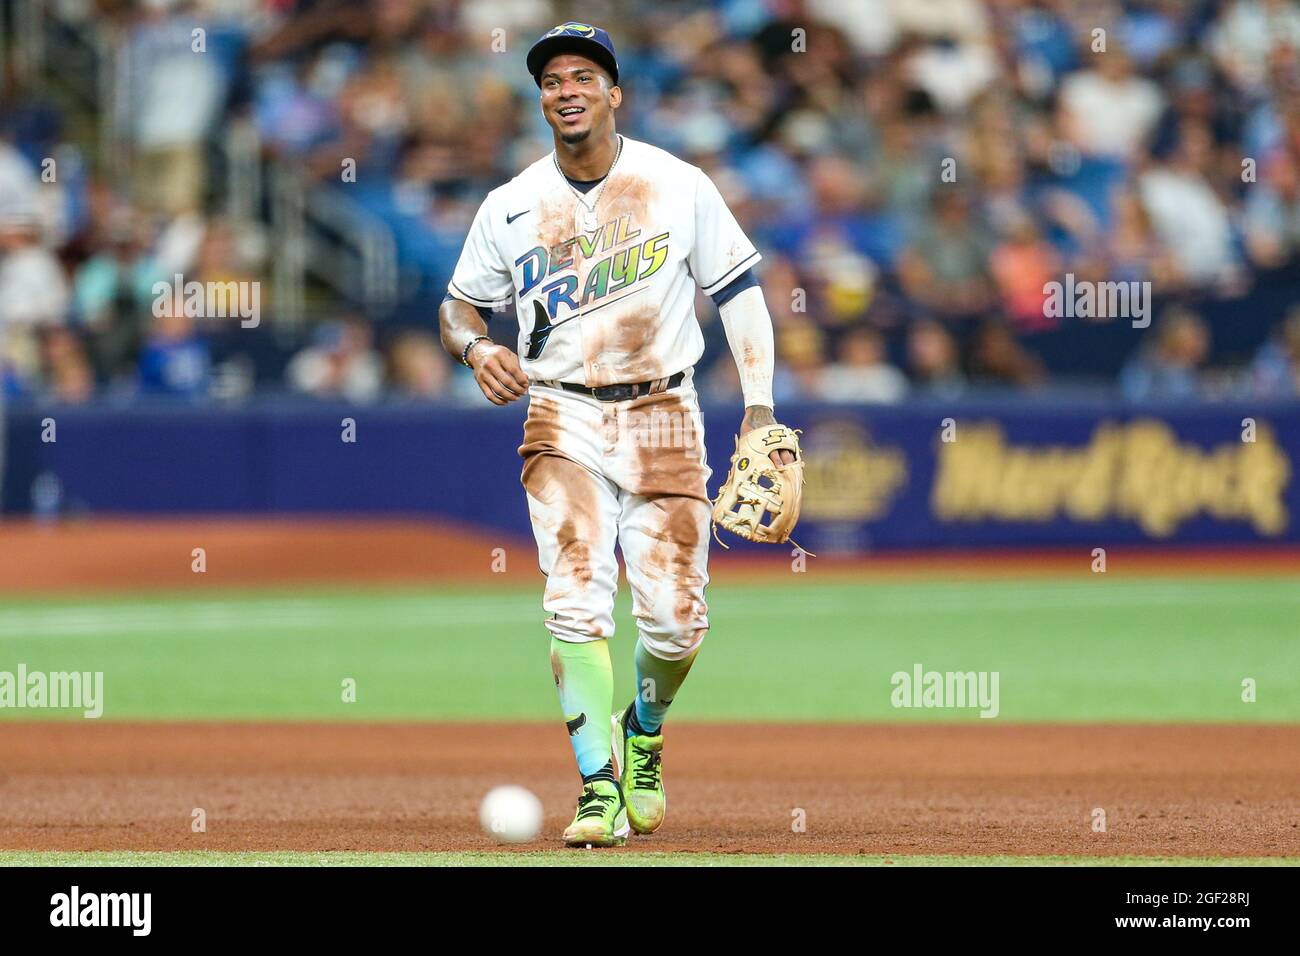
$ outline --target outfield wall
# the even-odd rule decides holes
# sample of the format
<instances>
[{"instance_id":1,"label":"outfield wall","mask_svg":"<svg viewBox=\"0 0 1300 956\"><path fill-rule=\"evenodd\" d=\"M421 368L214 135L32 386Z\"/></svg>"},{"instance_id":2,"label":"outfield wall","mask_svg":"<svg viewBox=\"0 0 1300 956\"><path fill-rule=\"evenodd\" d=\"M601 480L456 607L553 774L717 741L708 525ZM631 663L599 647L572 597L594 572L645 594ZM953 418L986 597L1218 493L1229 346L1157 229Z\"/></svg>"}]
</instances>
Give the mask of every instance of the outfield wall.
<instances>
[{"instance_id":1,"label":"outfield wall","mask_svg":"<svg viewBox=\"0 0 1300 956\"><path fill-rule=\"evenodd\" d=\"M1295 516L1300 506L1300 404L1166 406L1018 401L1014 402L913 403L901 408L783 405L781 419L804 429L808 490L798 541L818 553L858 553L881 549L1074 546L1101 547L1139 543L1217 545L1300 542ZM528 528L517 455L524 407L453 409L406 406L353 407L275 402L235 408L146 407L67 409L9 408L3 503L7 514L132 516L185 515L412 515L527 536ZM730 456L736 409L704 409L714 491ZM354 441L344 441L348 421L355 423Z\"/></svg>"}]
</instances>

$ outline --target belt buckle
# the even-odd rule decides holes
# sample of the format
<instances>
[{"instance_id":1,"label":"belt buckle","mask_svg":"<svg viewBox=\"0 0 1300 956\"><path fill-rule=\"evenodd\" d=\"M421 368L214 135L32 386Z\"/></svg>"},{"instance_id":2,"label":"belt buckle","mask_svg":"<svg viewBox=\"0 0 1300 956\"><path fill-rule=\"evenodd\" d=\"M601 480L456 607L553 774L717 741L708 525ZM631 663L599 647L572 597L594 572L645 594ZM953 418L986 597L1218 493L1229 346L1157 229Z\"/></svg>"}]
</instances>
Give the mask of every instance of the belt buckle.
<instances>
[{"instance_id":1,"label":"belt buckle","mask_svg":"<svg viewBox=\"0 0 1300 956\"><path fill-rule=\"evenodd\" d=\"M637 397L637 386L629 384L616 384L592 388L592 393L600 402L611 402L627 400Z\"/></svg>"}]
</instances>

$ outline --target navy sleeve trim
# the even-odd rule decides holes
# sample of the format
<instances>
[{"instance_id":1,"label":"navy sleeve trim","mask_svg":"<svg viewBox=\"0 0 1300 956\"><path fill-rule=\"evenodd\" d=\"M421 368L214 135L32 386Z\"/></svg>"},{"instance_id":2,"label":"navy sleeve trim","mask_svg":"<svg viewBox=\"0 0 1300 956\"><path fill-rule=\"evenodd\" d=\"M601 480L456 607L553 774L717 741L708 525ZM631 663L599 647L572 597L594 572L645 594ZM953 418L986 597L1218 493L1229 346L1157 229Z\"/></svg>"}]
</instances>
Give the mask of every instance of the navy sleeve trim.
<instances>
[{"instance_id":1,"label":"navy sleeve trim","mask_svg":"<svg viewBox=\"0 0 1300 956\"><path fill-rule=\"evenodd\" d=\"M758 261L761 257L757 250L751 255L713 282L702 287L706 294L713 295L713 291L725 286L735 277Z\"/></svg>"},{"instance_id":2,"label":"navy sleeve trim","mask_svg":"<svg viewBox=\"0 0 1300 956\"><path fill-rule=\"evenodd\" d=\"M720 308L737 295L749 288L758 287L759 284L753 268L751 267L720 290L711 296L716 306Z\"/></svg>"}]
</instances>

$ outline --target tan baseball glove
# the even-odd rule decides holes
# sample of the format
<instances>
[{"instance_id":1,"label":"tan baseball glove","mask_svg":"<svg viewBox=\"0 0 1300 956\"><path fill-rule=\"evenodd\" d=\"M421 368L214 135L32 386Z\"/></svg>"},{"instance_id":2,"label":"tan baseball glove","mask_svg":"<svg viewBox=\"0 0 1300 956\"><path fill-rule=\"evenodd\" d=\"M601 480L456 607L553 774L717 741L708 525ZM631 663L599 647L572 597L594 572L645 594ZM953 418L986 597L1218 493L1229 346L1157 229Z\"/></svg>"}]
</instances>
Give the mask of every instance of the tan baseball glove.
<instances>
[{"instance_id":1,"label":"tan baseball glove","mask_svg":"<svg viewBox=\"0 0 1300 956\"><path fill-rule=\"evenodd\" d=\"M714 537L725 549L727 544L716 537L718 525L745 539L762 543L781 544L788 541L799 518L804 478L803 470L804 462L796 431L778 423L756 428L737 438L728 476L714 501L712 515ZM796 460L779 468L770 460L769 453L780 450L790 451Z\"/></svg>"}]
</instances>

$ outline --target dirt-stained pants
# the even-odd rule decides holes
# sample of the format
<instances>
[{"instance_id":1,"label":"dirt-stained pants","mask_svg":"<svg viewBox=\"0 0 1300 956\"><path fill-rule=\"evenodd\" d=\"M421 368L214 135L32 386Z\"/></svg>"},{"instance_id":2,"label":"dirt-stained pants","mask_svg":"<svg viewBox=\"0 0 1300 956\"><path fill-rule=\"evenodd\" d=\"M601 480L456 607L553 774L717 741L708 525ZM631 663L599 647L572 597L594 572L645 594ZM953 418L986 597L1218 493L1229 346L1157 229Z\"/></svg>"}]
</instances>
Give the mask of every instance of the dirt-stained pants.
<instances>
[{"instance_id":1,"label":"dirt-stained pants","mask_svg":"<svg viewBox=\"0 0 1300 956\"><path fill-rule=\"evenodd\" d=\"M685 657L698 647L708 629L706 599L710 504L707 494L708 469L697 397L689 377L679 388L622 402L601 402L590 396L539 385L531 387L529 412L519 453L524 458L523 479L542 572L548 576L544 599L548 630L561 641L584 642L613 636L613 611L619 578L615 544L622 550L640 636L652 654L669 661Z\"/></svg>"}]
</instances>

